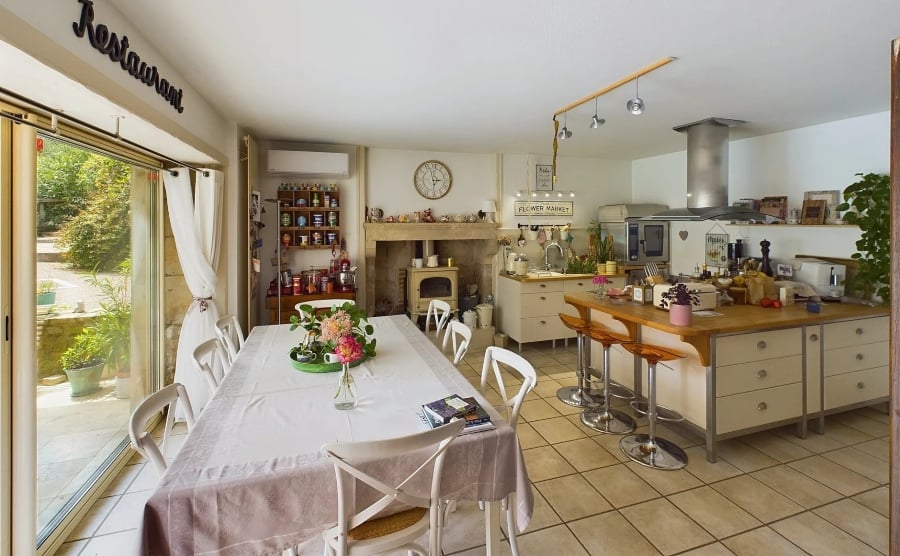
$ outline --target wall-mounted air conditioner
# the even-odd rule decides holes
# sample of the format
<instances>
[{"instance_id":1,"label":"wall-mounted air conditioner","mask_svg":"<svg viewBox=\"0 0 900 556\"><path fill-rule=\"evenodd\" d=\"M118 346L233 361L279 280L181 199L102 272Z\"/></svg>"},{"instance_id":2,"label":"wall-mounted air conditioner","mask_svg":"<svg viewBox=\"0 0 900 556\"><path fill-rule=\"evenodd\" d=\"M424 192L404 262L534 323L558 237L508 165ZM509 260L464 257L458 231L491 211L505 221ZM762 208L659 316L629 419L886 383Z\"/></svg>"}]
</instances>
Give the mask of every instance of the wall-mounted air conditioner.
<instances>
[{"instance_id":1,"label":"wall-mounted air conditioner","mask_svg":"<svg viewBox=\"0 0 900 556\"><path fill-rule=\"evenodd\" d=\"M290 151L283 150L269 150L267 163L268 173L274 175L291 175L315 177L349 177L349 157L348 153L333 152Z\"/></svg>"}]
</instances>

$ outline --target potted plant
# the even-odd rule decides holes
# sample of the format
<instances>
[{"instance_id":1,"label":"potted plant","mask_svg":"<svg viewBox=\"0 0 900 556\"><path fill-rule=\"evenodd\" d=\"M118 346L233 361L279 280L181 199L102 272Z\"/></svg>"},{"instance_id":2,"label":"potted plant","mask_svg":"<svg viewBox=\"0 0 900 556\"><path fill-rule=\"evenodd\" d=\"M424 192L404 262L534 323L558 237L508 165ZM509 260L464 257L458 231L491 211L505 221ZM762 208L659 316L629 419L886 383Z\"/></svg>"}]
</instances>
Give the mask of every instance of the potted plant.
<instances>
[{"instance_id":1,"label":"potted plant","mask_svg":"<svg viewBox=\"0 0 900 556\"><path fill-rule=\"evenodd\" d=\"M38 283L36 301L38 306L49 305L55 305L56 287L54 280L42 280Z\"/></svg>"},{"instance_id":2,"label":"potted plant","mask_svg":"<svg viewBox=\"0 0 900 556\"><path fill-rule=\"evenodd\" d=\"M317 310L309 304L298 305L299 315L290 315L291 329L303 328L306 332L300 343L292 348L289 353L293 366L299 370L307 372L332 372L341 370L342 364L334 361L332 354L338 353L341 339L350 336L360 347L361 356L354 359L350 366L355 366L361 363L364 359L375 356L377 340L374 336L374 327L369 323L365 310L350 302L346 302L342 305L336 305L326 310Z\"/></svg>"},{"instance_id":3,"label":"potted plant","mask_svg":"<svg viewBox=\"0 0 900 556\"><path fill-rule=\"evenodd\" d=\"M684 283L677 283L666 291L661 294L660 307L669 310L669 319L671 324L678 326L688 326L691 324L692 306L699 305L700 300L697 294L689 289L688 285Z\"/></svg>"},{"instance_id":4,"label":"potted plant","mask_svg":"<svg viewBox=\"0 0 900 556\"><path fill-rule=\"evenodd\" d=\"M850 256L858 263L857 273L847 281L851 288L862 291L865 300L876 296L884 304L889 303L890 289L890 175L867 173L856 173L861 179L847 187L843 193L845 201L838 206L837 210L844 211L843 220L860 228L861 236L855 245L859 251Z\"/></svg>"},{"instance_id":5,"label":"potted plant","mask_svg":"<svg viewBox=\"0 0 900 556\"><path fill-rule=\"evenodd\" d=\"M91 327L86 327L76 336L72 345L60 356L59 363L66 374L70 384L72 397L77 397L87 395L99 390L101 374L105 364L104 355L104 342L100 335Z\"/></svg>"},{"instance_id":6,"label":"potted plant","mask_svg":"<svg viewBox=\"0 0 900 556\"><path fill-rule=\"evenodd\" d=\"M105 277L99 278L94 274L87 280L101 295L100 307L102 311L90 328L101 340L103 357L109 370L116 375L116 397L123 399L130 397L130 362L131 340L131 307L128 289L128 278L130 274L130 259L119 264L118 271L121 276L114 278Z\"/></svg>"}]
</instances>

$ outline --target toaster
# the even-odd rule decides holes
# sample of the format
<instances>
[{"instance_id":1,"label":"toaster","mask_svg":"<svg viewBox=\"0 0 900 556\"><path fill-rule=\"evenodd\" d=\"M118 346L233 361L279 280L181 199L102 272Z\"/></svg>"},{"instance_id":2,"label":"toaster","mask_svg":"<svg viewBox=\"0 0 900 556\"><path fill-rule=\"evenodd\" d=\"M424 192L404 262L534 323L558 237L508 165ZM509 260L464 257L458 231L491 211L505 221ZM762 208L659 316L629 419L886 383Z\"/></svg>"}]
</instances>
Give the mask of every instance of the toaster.
<instances>
[{"instance_id":1,"label":"toaster","mask_svg":"<svg viewBox=\"0 0 900 556\"><path fill-rule=\"evenodd\" d=\"M711 284L698 282L694 283L687 283L691 291L696 294L700 301L698 305L692 306L692 311L714 309L716 306L717 290L715 286ZM660 306L662 299L662 294L668 291L672 286L668 284L655 284L653 287L653 305L658 308L668 309Z\"/></svg>"}]
</instances>

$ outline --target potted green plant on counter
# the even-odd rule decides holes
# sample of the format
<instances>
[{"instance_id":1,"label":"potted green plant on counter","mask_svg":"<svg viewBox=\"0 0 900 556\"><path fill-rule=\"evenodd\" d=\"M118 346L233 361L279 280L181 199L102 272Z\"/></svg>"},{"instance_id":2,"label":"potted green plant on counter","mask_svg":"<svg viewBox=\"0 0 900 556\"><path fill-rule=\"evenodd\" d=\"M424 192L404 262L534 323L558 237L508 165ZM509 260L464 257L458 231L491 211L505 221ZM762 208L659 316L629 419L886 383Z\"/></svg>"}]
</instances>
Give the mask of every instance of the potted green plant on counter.
<instances>
[{"instance_id":1,"label":"potted green plant on counter","mask_svg":"<svg viewBox=\"0 0 900 556\"><path fill-rule=\"evenodd\" d=\"M669 309L669 319L671 324L678 326L689 326L691 323L692 311L692 306L699 305L700 301L698 296L694 291L690 290L687 284L683 283L677 283L666 291L661 294L660 308Z\"/></svg>"},{"instance_id":2,"label":"potted green plant on counter","mask_svg":"<svg viewBox=\"0 0 900 556\"><path fill-rule=\"evenodd\" d=\"M70 384L72 398L90 394L100 389L100 379L105 364L104 353L104 342L100 335L91 327L86 327L74 338L74 342L60 357L59 362L67 377Z\"/></svg>"},{"instance_id":3,"label":"potted green plant on counter","mask_svg":"<svg viewBox=\"0 0 900 556\"><path fill-rule=\"evenodd\" d=\"M844 212L843 220L860 228L861 236L855 245L859 251L850 255L859 264L855 275L847 281L849 287L862 292L865 299L880 298L881 304L887 304L890 296L890 176L884 174L856 173L861 179L847 187L843 192L844 201L836 209Z\"/></svg>"}]
</instances>

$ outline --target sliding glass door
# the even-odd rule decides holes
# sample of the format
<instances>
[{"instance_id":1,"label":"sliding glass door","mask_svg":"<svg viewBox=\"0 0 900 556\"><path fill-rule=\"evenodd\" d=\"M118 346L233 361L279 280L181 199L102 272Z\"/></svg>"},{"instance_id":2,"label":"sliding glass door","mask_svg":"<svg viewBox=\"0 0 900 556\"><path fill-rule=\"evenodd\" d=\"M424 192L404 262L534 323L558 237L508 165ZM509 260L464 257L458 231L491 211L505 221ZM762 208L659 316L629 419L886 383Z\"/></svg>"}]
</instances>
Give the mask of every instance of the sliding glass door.
<instances>
[{"instance_id":1,"label":"sliding glass door","mask_svg":"<svg viewBox=\"0 0 900 556\"><path fill-rule=\"evenodd\" d=\"M0 305L4 317L17 316L4 330L0 380L0 429L2 433L0 487L3 503L0 537L12 534L14 551L48 553L60 543L129 458L127 423L134 404L157 388L162 367L161 316L160 210L161 185L158 172L81 139L77 143L37 134L30 128L0 120L0 225ZM33 515L34 522L19 519L22 515Z\"/></svg>"}]
</instances>

